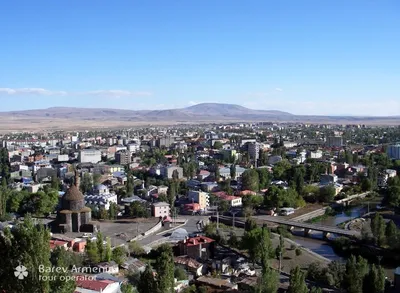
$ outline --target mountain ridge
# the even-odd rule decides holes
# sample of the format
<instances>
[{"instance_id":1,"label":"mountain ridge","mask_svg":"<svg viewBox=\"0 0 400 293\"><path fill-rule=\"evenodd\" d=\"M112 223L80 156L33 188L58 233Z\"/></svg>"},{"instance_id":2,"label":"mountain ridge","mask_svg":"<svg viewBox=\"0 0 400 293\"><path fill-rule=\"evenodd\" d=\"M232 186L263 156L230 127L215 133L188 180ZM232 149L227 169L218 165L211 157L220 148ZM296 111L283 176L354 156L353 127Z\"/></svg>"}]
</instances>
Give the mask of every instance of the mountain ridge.
<instances>
[{"instance_id":1,"label":"mountain ridge","mask_svg":"<svg viewBox=\"0 0 400 293\"><path fill-rule=\"evenodd\" d=\"M226 123L245 122L301 123L318 124L358 124L381 125L400 125L400 116L394 116L379 117L357 116L310 115L297 115L282 111L272 110L256 110L233 104L211 103L201 103L183 108L156 110L130 110L124 109L102 108L58 107L50 107L46 109L40 109L0 112L0 132L31 130L67 129L71 130L82 129L128 127L143 125L158 125L191 124Z\"/></svg>"},{"instance_id":2,"label":"mountain ridge","mask_svg":"<svg viewBox=\"0 0 400 293\"><path fill-rule=\"evenodd\" d=\"M207 117L220 115L226 117L234 117L246 115L293 115L287 112L272 110L256 110L233 104L211 103L201 103L189 107L172 109L150 110L132 110L113 108L93 108L71 107L51 107L44 109L37 109L13 111L0 112L0 116L35 117L41 117L45 118L49 117L60 118L90 118L111 117L116 116L116 118L126 117L146 118L141 116L145 115L149 118L186 118L193 115L197 117L202 116Z\"/></svg>"}]
</instances>

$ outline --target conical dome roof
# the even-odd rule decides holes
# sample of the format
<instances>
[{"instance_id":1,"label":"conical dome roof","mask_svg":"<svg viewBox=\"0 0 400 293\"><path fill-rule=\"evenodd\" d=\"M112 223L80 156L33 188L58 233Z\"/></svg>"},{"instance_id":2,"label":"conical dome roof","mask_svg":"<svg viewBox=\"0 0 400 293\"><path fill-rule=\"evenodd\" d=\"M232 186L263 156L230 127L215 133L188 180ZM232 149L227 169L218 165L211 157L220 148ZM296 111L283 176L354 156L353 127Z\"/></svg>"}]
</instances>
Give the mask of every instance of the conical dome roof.
<instances>
[{"instance_id":1,"label":"conical dome roof","mask_svg":"<svg viewBox=\"0 0 400 293\"><path fill-rule=\"evenodd\" d=\"M78 187L80 184L80 179L79 174L76 170L75 175L75 184L71 185L69 189L66 192L63 197L63 200L70 201L84 201L84 197L82 193L79 189Z\"/></svg>"},{"instance_id":2,"label":"conical dome roof","mask_svg":"<svg viewBox=\"0 0 400 293\"><path fill-rule=\"evenodd\" d=\"M73 185L66 191L66 192L63 197L64 200L71 201L80 201L84 200L84 197L82 193L78 188L77 186Z\"/></svg>"}]
</instances>

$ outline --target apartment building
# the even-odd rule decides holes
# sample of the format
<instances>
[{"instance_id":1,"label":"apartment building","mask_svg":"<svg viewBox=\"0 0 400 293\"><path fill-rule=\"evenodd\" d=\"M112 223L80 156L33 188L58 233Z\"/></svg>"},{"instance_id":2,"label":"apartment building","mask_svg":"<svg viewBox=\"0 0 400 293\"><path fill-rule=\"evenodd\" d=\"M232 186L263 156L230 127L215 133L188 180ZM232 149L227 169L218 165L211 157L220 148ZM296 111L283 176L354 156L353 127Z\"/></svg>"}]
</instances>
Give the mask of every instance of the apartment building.
<instances>
[{"instance_id":1,"label":"apartment building","mask_svg":"<svg viewBox=\"0 0 400 293\"><path fill-rule=\"evenodd\" d=\"M387 154L391 159L400 160L400 143L396 143L398 144L390 145L388 146L387 150Z\"/></svg>"},{"instance_id":2,"label":"apartment building","mask_svg":"<svg viewBox=\"0 0 400 293\"><path fill-rule=\"evenodd\" d=\"M343 138L340 136L328 136L326 140L326 146L331 147L342 147L343 145Z\"/></svg>"},{"instance_id":3,"label":"apartment building","mask_svg":"<svg viewBox=\"0 0 400 293\"><path fill-rule=\"evenodd\" d=\"M183 179L183 168L182 168L178 166L164 166L160 168L160 174L163 178L172 179L173 177L174 171L176 175L177 173L178 179Z\"/></svg>"},{"instance_id":4,"label":"apartment building","mask_svg":"<svg viewBox=\"0 0 400 293\"><path fill-rule=\"evenodd\" d=\"M115 153L115 159L118 164L122 165L126 165L131 163L132 161L131 152L127 150L122 150Z\"/></svg>"},{"instance_id":5,"label":"apartment building","mask_svg":"<svg viewBox=\"0 0 400 293\"><path fill-rule=\"evenodd\" d=\"M209 195L207 192L197 191L189 191L188 197L190 201L192 201L199 204L201 209L204 209L208 207L209 205Z\"/></svg>"},{"instance_id":6,"label":"apartment building","mask_svg":"<svg viewBox=\"0 0 400 293\"><path fill-rule=\"evenodd\" d=\"M259 159L260 145L260 144L256 142L254 143L250 143L247 145L248 149L248 152L251 159L257 160Z\"/></svg>"},{"instance_id":7,"label":"apartment building","mask_svg":"<svg viewBox=\"0 0 400 293\"><path fill-rule=\"evenodd\" d=\"M101 151L96 149L84 149L79 151L79 162L82 163L91 163L95 164L101 161Z\"/></svg>"},{"instance_id":8,"label":"apartment building","mask_svg":"<svg viewBox=\"0 0 400 293\"><path fill-rule=\"evenodd\" d=\"M161 218L168 217L170 214L170 206L168 203L164 202L157 202L152 204L152 216L155 217L163 217Z\"/></svg>"}]
</instances>

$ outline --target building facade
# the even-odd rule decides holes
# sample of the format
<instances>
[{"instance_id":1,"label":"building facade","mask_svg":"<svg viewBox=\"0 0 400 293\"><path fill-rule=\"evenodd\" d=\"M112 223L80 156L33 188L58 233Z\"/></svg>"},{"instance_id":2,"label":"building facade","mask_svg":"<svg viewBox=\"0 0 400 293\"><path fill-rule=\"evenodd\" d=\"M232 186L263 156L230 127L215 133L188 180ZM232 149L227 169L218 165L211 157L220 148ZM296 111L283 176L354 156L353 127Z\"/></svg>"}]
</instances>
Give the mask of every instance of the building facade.
<instances>
[{"instance_id":1,"label":"building facade","mask_svg":"<svg viewBox=\"0 0 400 293\"><path fill-rule=\"evenodd\" d=\"M183 168L176 166L164 166L160 168L160 174L163 178L172 179L175 171L178 177L178 179L182 179L183 177Z\"/></svg>"},{"instance_id":2,"label":"building facade","mask_svg":"<svg viewBox=\"0 0 400 293\"><path fill-rule=\"evenodd\" d=\"M328 136L326 140L326 145L329 147L342 147L343 145L343 138L340 136Z\"/></svg>"},{"instance_id":3,"label":"building facade","mask_svg":"<svg viewBox=\"0 0 400 293\"><path fill-rule=\"evenodd\" d=\"M91 163L95 164L101 161L101 151L96 149L84 149L79 152L79 162L82 163Z\"/></svg>"},{"instance_id":4,"label":"building facade","mask_svg":"<svg viewBox=\"0 0 400 293\"><path fill-rule=\"evenodd\" d=\"M115 153L115 159L117 163L122 165L126 165L131 163L131 152L127 150L122 150Z\"/></svg>"},{"instance_id":5,"label":"building facade","mask_svg":"<svg viewBox=\"0 0 400 293\"><path fill-rule=\"evenodd\" d=\"M168 203L164 202L157 202L152 205L152 216L155 217L159 217L164 218L169 216L170 214L170 206Z\"/></svg>"},{"instance_id":6,"label":"building facade","mask_svg":"<svg viewBox=\"0 0 400 293\"><path fill-rule=\"evenodd\" d=\"M398 144L390 145L388 146L387 150L387 154L391 159L400 160L400 143L396 143Z\"/></svg>"},{"instance_id":7,"label":"building facade","mask_svg":"<svg viewBox=\"0 0 400 293\"><path fill-rule=\"evenodd\" d=\"M205 209L210 205L209 200L209 195L207 192L197 191L189 191L188 197L190 201L192 201L199 204L201 209Z\"/></svg>"}]
</instances>

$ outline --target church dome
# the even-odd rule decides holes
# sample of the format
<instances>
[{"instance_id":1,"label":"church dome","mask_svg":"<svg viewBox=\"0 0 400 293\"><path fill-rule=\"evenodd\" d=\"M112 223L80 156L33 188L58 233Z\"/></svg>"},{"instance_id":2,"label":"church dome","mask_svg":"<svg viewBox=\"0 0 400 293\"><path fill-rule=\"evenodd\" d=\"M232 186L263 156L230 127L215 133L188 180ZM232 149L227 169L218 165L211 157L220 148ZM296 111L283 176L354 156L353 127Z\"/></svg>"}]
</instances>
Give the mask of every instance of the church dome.
<instances>
[{"instance_id":1,"label":"church dome","mask_svg":"<svg viewBox=\"0 0 400 293\"><path fill-rule=\"evenodd\" d=\"M80 180L78 172L76 172L75 179L75 184L71 185L62 198L62 210L78 211L82 209L85 205L85 201L84 197L82 193L79 189L78 187L80 184Z\"/></svg>"},{"instance_id":2,"label":"church dome","mask_svg":"<svg viewBox=\"0 0 400 293\"><path fill-rule=\"evenodd\" d=\"M73 185L68 189L63 197L64 200L71 201L83 201L84 199L84 197L82 193L78 188L77 186Z\"/></svg>"}]
</instances>

